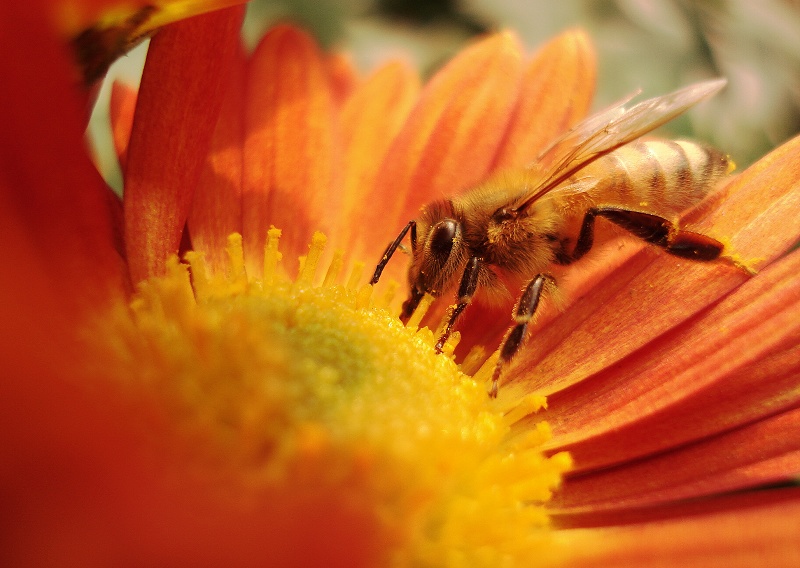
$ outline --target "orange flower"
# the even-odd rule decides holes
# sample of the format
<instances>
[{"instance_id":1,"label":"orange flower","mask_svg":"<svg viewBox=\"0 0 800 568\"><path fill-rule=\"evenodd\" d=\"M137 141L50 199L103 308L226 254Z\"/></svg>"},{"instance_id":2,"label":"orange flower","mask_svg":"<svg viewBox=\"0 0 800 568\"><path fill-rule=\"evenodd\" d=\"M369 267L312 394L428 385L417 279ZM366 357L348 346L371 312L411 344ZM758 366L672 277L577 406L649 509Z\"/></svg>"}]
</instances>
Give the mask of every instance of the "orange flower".
<instances>
[{"instance_id":1,"label":"orange flower","mask_svg":"<svg viewBox=\"0 0 800 568\"><path fill-rule=\"evenodd\" d=\"M58 560L59 564L159 563L302 565L448 564L637 565L795 565L800 555L800 494L791 484L800 456L797 428L799 253L787 251L800 235L796 214L800 139L790 142L740 175L689 215L691 226L720 238L760 271L753 279L724 263L692 264L620 240L607 253L610 269L598 265L566 283L568 305L561 314L544 318L510 368L497 403L487 400L484 385L460 374L447 355L434 356L425 332L413 334L371 303L360 284L334 285L345 259L334 253L325 285L312 287L315 266L324 259L319 228L352 259L374 261L397 230L434 196L462 191L499 167L527 164L555 135L586 114L595 68L591 48L582 32L565 32L526 61L512 34L497 34L463 51L419 92L417 76L402 63L391 63L362 80L341 59L323 55L305 34L288 26L274 28L248 57L238 44L241 9L233 8L167 27L153 40L139 93L116 88L115 139L125 167L125 196L121 204L105 187L82 149L81 105L63 49L45 25L23 27L12 35L20 48L0 55L0 69L16 88L3 91L3 162L0 171L0 248L3 334L0 343L5 375L0 396L6 556L16 564ZM465 344L495 345L508 317L494 328L469 324L487 318L477 305L462 326ZM309 251L295 285L282 277L293 256ZM542 507L569 461L574 468L548 505L551 531ZM192 279L172 255L187 250ZM548 411L532 415L543 394L548 395ZM282 265L272 224L281 228ZM14 54L30 54L24 66Z\"/></svg>"}]
</instances>

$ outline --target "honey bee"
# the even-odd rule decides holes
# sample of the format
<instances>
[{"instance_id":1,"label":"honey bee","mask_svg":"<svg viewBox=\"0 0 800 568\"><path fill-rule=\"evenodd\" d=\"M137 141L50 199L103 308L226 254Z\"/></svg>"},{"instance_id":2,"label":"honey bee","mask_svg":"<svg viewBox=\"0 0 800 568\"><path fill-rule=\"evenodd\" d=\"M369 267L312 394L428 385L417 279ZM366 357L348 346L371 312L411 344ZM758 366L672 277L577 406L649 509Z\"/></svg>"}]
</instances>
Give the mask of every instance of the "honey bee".
<instances>
[{"instance_id":1,"label":"honey bee","mask_svg":"<svg viewBox=\"0 0 800 568\"><path fill-rule=\"evenodd\" d=\"M724 78L695 84L666 95L646 100L626 109L635 94L590 117L563 134L530 165L518 170L501 172L465 194L425 204L417 219L409 221L394 241L389 244L375 270L371 283L376 284L384 268L409 230L412 256L408 272L409 296L402 306L401 320L407 321L426 293L436 297L456 289L456 302L448 308L447 322L435 346L440 353L458 319L479 289L490 294L504 291L503 272L527 281L512 314L513 322L502 343L489 394L495 398L502 369L519 350L544 291L555 285L555 279L546 271L552 264L566 265L581 259L595 243L595 222L598 217L675 256L698 261L712 261L722 256L723 244L711 237L680 228L672 219L683 210L700 201L732 167L726 154L712 147L694 142L657 139L643 140L639 138L718 92L727 83Z\"/></svg>"}]
</instances>

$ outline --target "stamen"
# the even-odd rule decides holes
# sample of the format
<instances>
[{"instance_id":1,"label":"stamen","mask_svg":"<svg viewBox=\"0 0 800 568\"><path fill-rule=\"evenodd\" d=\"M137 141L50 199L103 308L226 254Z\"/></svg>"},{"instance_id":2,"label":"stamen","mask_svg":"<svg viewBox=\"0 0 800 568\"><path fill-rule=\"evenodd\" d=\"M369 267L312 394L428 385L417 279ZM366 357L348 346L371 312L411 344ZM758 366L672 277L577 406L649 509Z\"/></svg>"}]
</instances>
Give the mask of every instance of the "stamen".
<instances>
[{"instance_id":1,"label":"stamen","mask_svg":"<svg viewBox=\"0 0 800 568\"><path fill-rule=\"evenodd\" d=\"M361 279L365 265L364 262L359 261L354 263L352 269L345 288L352 289L357 289L361 283Z\"/></svg>"},{"instance_id":2,"label":"stamen","mask_svg":"<svg viewBox=\"0 0 800 568\"><path fill-rule=\"evenodd\" d=\"M532 430L527 430L523 433L509 440L503 447L510 452L515 452L535 448L539 448L552 438L552 430L549 424L543 420L535 424Z\"/></svg>"},{"instance_id":3,"label":"stamen","mask_svg":"<svg viewBox=\"0 0 800 568\"><path fill-rule=\"evenodd\" d=\"M226 250L230 264L229 279L232 284L238 284L245 287L247 283L247 276L244 263L244 258L242 242L242 235L235 233L228 236Z\"/></svg>"},{"instance_id":4,"label":"stamen","mask_svg":"<svg viewBox=\"0 0 800 568\"><path fill-rule=\"evenodd\" d=\"M389 280L387 285L386 290L382 298L376 303L376 307L384 309L388 309L398 290L400 285L396 280Z\"/></svg>"},{"instance_id":5,"label":"stamen","mask_svg":"<svg viewBox=\"0 0 800 568\"><path fill-rule=\"evenodd\" d=\"M489 383L494 371L495 366L500 354L500 349L498 348L494 353L485 360L473 377L478 383Z\"/></svg>"},{"instance_id":6,"label":"stamen","mask_svg":"<svg viewBox=\"0 0 800 568\"><path fill-rule=\"evenodd\" d=\"M271 226L267 234L267 242L265 246L263 272L263 280L265 284L270 284L274 283L278 262L282 259L282 255L278 250L278 244L282 231L272 226Z\"/></svg>"},{"instance_id":7,"label":"stamen","mask_svg":"<svg viewBox=\"0 0 800 568\"><path fill-rule=\"evenodd\" d=\"M482 363L486 357L486 350L484 346L480 345L476 345L472 347L460 366L462 372L470 376L474 376L478 371Z\"/></svg>"},{"instance_id":8,"label":"stamen","mask_svg":"<svg viewBox=\"0 0 800 568\"><path fill-rule=\"evenodd\" d=\"M406 328L415 331L419 329L419 325L432 304L434 300L434 297L427 293L426 293L420 301L419 304L406 324Z\"/></svg>"},{"instance_id":9,"label":"stamen","mask_svg":"<svg viewBox=\"0 0 800 568\"><path fill-rule=\"evenodd\" d=\"M188 251L184 258L189 264L191 271L192 283L195 293L196 298L201 301L207 300L211 292L211 286L208 277L207 268L203 254L195 251Z\"/></svg>"},{"instance_id":10,"label":"stamen","mask_svg":"<svg viewBox=\"0 0 800 568\"><path fill-rule=\"evenodd\" d=\"M364 284L358 289L358 293L356 299L356 309L364 309L370 307L370 301L372 296L373 288L370 284Z\"/></svg>"},{"instance_id":11,"label":"stamen","mask_svg":"<svg viewBox=\"0 0 800 568\"><path fill-rule=\"evenodd\" d=\"M529 394L521 399L514 407L503 416L503 420L506 426L510 426L522 419L534 413L543 408L547 408L546 397L535 394Z\"/></svg>"},{"instance_id":12,"label":"stamen","mask_svg":"<svg viewBox=\"0 0 800 568\"><path fill-rule=\"evenodd\" d=\"M311 244L309 246L309 252L307 257L301 268L297 281L297 285L304 287L311 286L314 278L319 260L324 250L327 241L327 237L318 231L313 235Z\"/></svg>"},{"instance_id":13,"label":"stamen","mask_svg":"<svg viewBox=\"0 0 800 568\"><path fill-rule=\"evenodd\" d=\"M461 339L461 335L459 331L454 331L450 336L443 346L441 353L446 356L452 356L454 351ZM433 337L438 337L435 333Z\"/></svg>"},{"instance_id":14,"label":"stamen","mask_svg":"<svg viewBox=\"0 0 800 568\"><path fill-rule=\"evenodd\" d=\"M343 260L344 252L341 248L334 251L334 255L323 282L322 287L328 287L334 285L338 277L343 265Z\"/></svg>"}]
</instances>

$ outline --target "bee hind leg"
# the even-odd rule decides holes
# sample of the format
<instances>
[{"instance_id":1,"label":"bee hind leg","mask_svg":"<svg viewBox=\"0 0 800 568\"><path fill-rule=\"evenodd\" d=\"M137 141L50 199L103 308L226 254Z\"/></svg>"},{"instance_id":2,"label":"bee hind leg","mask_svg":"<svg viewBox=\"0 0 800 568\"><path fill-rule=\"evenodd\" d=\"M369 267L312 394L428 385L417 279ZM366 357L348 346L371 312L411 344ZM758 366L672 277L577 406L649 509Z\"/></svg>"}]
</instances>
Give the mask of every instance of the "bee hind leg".
<instances>
[{"instance_id":1,"label":"bee hind leg","mask_svg":"<svg viewBox=\"0 0 800 568\"><path fill-rule=\"evenodd\" d=\"M593 244L594 226L595 218L599 216L621 227L635 236L666 251L667 253L684 258L700 261L712 261L719 258L724 248L723 243L703 234L681 229L673 222L661 216L617 207L604 206L592 208L587 211L582 224L581 231L571 256L572 261L579 259L588 252Z\"/></svg>"},{"instance_id":2,"label":"bee hind leg","mask_svg":"<svg viewBox=\"0 0 800 568\"><path fill-rule=\"evenodd\" d=\"M499 357L492 376L492 383L488 394L492 398L496 398L498 391L498 383L503 367L512 359L519 349L525 337L528 325L532 320L542 295L548 283L555 284L554 278L547 274L539 274L527 284L515 308L514 317L515 324L508 332L501 347Z\"/></svg>"}]
</instances>

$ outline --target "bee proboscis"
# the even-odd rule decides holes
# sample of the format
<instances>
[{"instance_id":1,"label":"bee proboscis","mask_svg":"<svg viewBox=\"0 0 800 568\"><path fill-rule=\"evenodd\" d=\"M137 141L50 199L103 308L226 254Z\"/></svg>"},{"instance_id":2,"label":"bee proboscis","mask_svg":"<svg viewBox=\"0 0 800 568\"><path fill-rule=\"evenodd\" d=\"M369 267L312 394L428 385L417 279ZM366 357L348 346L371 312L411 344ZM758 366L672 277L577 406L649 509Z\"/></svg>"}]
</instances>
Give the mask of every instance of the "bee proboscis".
<instances>
[{"instance_id":1,"label":"bee proboscis","mask_svg":"<svg viewBox=\"0 0 800 568\"><path fill-rule=\"evenodd\" d=\"M456 322L479 289L490 293L505 289L500 275L505 272L527 282L513 312L513 324L502 343L489 394L495 398L501 371L519 349L544 291L556 281L546 271L552 264L567 265L583 257L594 245L596 217L603 218L633 235L678 257L707 262L719 258L725 246L709 236L682 229L673 220L681 211L700 201L732 168L726 153L697 142L639 138L718 92L726 83L725 78L698 83L668 94L625 107L635 94L588 118L561 136L528 167L498 173L465 194L425 204L418 218L410 221L388 246L376 268L371 283L375 285L389 260L409 231L412 257L408 272L410 293L402 308L401 320L407 321L426 293L436 297L455 289L457 302L448 309L447 323L435 346L440 353Z\"/></svg>"}]
</instances>

